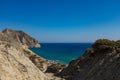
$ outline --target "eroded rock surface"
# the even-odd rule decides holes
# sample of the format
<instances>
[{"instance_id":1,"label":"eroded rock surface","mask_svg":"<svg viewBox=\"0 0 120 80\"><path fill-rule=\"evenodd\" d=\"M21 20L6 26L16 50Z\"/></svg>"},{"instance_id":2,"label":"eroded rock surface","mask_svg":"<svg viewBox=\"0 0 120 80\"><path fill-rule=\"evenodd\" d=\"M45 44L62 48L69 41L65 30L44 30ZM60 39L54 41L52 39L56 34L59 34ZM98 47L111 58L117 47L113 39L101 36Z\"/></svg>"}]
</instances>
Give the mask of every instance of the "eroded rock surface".
<instances>
[{"instance_id":1,"label":"eroded rock surface","mask_svg":"<svg viewBox=\"0 0 120 80\"><path fill-rule=\"evenodd\" d=\"M12 36L11 38L10 36L3 33L0 33L0 80L63 80L65 79L55 76L55 72L53 72L53 69L54 67L50 70L50 67L54 66L56 64L52 63L45 59L41 57L34 53L30 50L19 42L15 40ZM54 70L58 69L59 72L60 68L59 66L59 70L58 68L54 68L56 69ZM49 69L50 71L49 72L45 72Z\"/></svg>"},{"instance_id":2,"label":"eroded rock surface","mask_svg":"<svg viewBox=\"0 0 120 80\"><path fill-rule=\"evenodd\" d=\"M102 40L97 40L90 49L86 50L85 54L79 58L70 62L70 65L62 71L60 75L65 78L69 80L120 80L120 41L112 41L105 39L100 39Z\"/></svg>"},{"instance_id":3,"label":"eroded rock surface","mask_svg":"<svg viewBox=\"0 0 120 80\"><path fill-rule=\"evenodd\" d=\"M0 80L48 80L48 79L45 74L32 63L32 60L31 62L27 56L26 58L25 52L22 47L9 39L5 39L9 37L5 37L8 36L2 33L0 33Z\"/></svg>"},{"instance_id":4,"label":"eroded rock surface","mask_svg":"<svg viewBox=\"0 0 120 80\"><path fill-rule=\"evenodd\" d=\"M22 31L13 30L9 29L6 29L2 31L4 34L9 35L7 36L12 38L23 45L24 45L28 47L40 47L40 45L37 40L33 38L29 35L25 33Z\"/></svg>"}]
</instances>

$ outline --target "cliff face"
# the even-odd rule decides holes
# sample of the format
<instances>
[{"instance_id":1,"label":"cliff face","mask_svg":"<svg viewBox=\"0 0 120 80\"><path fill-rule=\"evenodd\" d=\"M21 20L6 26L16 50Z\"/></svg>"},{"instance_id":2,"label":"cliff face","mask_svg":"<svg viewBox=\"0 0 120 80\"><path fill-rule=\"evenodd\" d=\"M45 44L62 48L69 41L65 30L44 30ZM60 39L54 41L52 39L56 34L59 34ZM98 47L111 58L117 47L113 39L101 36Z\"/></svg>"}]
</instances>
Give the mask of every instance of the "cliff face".
<instances>
[{"instance_id":1,"label":"cliff face","mask_svg":"<svg viewBox=\"0 0 120 80\"><path fill-rule=\"evenodd\" d=\"M6 35L2 33L0 33L0 80L48 80L47 78L44 74L44 73L39 70L32 62L28 57L26 57L25 53L26 55L26 53L21 46L22 45L20 45L16 42L11 39Z\"/></svg>"},{"instance_id":2,"label":"cliff face","mask_svg":"<svg viewBox=\"0 0 120 80\"><path fill-rule=\"evenodd\" d=\"M120 41L112 41L104 39L102 40L97 40L93 45L93 47L87 50L86 50L85 54L81 57L75 60L71 61L69 66L62 71L60 75L65 78L71 80L120 80Z\"/></svg>"},{"instance_id":3,"label":"cliff face","mask_svg":"<svg viewBox=\"0 0 120 80\"><path fill-rule=\"evenodd\" d=\"M15 33L16 34L14 30L13 33L11 33L13 31L10 31L8 30L7 34L1 33L0 34L0 80L63 80L65 79L55 76L54 74L58 73L60 70L64 68L64 65L60 64L56 64L52 63L41 57L37 55L28 49L28 47L22 46L24 45L20 43L22 42L17 42L20 40L15 38L17 38L21 36L22 37L21 31L19 35L20 36L14 37ZM12 36L12 37L10 36L11 34ZM10 34L8 33L10 32Z\"/></svg>"},{"instance_id":4,"label":"cliff face","mask_svg":"<svg viewBox=\"0 0 120 80\"><path fill-rule=\"evenodd\" d=\"M36 40L27 34L22 31L18 31L7 29L6 29L2 31L4 34L8 35L8 37L10 37L16 40L18 42L23 44L21 45L24 45L28 47L40 47L40 45L37 40Z\"/></svg>"}]
</instances>

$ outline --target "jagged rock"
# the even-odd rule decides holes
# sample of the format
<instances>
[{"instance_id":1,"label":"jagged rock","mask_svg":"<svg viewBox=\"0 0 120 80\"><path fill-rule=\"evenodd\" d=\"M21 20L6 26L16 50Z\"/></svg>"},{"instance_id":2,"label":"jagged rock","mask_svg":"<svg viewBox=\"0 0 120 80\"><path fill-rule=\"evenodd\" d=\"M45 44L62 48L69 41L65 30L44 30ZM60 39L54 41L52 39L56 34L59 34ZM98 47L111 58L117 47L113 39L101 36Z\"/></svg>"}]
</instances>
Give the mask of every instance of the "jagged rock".
<instances>
[{"instance_id":1,"label":"jagged rock","mask_svg":"<svg viewBox=\"0 0 120 80\"><path fill-rule=\"evenodd\" d=\"M98 40L94 43L92 48L87 50L84 55L77 59L70 62L69 66L63 70L63 71L59 74L63 77L69 80L120 80L120 54L119 52L120 46L118 42L116 44L116 41L112 41L104 39L100 39L102 40Z\"/></svg>"},{"instance_id":2,"label":"jagged rock","mask_svg":"<svg viewBox=\"0 0 120 80\"><path fill-rule=\"evenodd\" d=\"M40 47L40 45L37 40L36 40L27 34L22 31L18 31L9 29L6 29L2 31L4 34L9 35L7 36L12 38L23 45L27 46L28 47Z\"/></svg>"}]
</instances>

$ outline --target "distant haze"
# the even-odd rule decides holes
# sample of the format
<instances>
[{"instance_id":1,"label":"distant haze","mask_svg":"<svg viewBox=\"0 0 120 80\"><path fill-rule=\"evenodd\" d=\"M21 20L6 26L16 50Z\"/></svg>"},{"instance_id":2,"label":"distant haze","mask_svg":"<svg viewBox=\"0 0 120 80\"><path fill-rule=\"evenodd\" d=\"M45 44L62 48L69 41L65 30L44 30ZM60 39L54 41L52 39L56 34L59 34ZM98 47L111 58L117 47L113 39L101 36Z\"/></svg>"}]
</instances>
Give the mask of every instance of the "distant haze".
<instances>
[{"instance_id":1,"label":"distant haze","mask_svg":"<svg viewBox=\"0 0 120 80\"><path fill-rule=\"evenodd\" d=\"M116 40L120 39L120 0L1 0L0 3L0 31L1 31L6 28L8 28L16 30L21 30L31 35L35 38L39 40L40 42L51 43L66 42L70 43L87 42L93 42L98 39L101 38L105 38L109 39Z\"/></svg>"}]
</instances>

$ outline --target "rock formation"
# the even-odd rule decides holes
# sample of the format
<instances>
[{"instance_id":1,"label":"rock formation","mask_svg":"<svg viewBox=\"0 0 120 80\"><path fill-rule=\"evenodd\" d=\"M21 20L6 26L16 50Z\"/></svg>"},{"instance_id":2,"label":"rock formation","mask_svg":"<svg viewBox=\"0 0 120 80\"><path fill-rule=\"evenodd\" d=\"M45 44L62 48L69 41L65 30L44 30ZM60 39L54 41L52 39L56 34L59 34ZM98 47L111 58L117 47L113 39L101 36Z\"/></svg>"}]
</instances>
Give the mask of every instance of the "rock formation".
<instances>
[{"instance_id":1,"label":"rock formation","mask_svg":"<svg viewBox=\"0 0 120 80\"><path fill-rule=\"evenodd\" d=\"M26 57L25 53L26 53L21 46L22 45L17 44L17 41L16 43L6 35L2 33L0 33L0 80L48 80L48 79L43 72L38 69L32 62L33 61L30 61L28 57Z\"/></svg>"},{"instance_id":2,"label":"rock formation","mask_svg":"<svg viewBox=\"0 0 120 80\"><path fill-rule=\"evenodd\" d=\"M59 74L63 77L69 80L120 80L120 41L112 41L105 39L102 39L98 40L94 43L90 49L86 50L85 54L79 58L70 62L69 66L63 70L63 71Z\"/></svg>"},{"instance_id":3,"label":"rock formation","mask_svg":"<svg viewBox=\"0 0 120 80\"><path fill-rule=\"evenodd\" d=\"M2 32L4 33L0 33L0 80L50 80L75 80L119 80L120 78L120 41L111 41L106 39L102 39L98 40L93 44L91 48L87 49L84 55L75 60L72 60L68 66L69 67L65 68L67 66L57 63L59 64L56 64L52 63L45 59L37 55L28 49L29 46L30 47L39 47L38 41L31 37L25 33L21 31L16 31L8 29L6 29ZM59 76L63 77L64 78L56 77ZM28 47L24 47L23 45L28 46Z\"/></svg>"},{"instance_id":4,"label":"rock formation","mask_svg":"<svg viewBox=\"0 0 120 80\"><path fill-rule=\"evenodd\" d=\"M35 66L39 68L42 72L45 72L47 70L48 66L52 65L50 64L52 63L48 62L49 61L39 56L28 49L24 49L25 55L32 61Z\"/></svg>"},{"instance_id":5,"label":"rock formation","mask_svg":"<svg viewBox=\"0 0 120 80\"><path fill-rule=\"evenodd\" d=\"M93 44L91 48L87 49L84 55L75 60L72 60L68 66L69 67L65 68L67 66L57 63L59 64L56 64L52 63L45 59L37 55L28 49L29 46L30 47L40 47L35 45L39 45L37 40L36 40L25 33L21 31L16 31L8 29L6 29L2 32L4 33L0 33L0 80L66 80L64 79L69 80L120 80L120 41L111 41L106 39L102 39L98 40ZM23 45L28 46L28 47L24 47ZM59 76L61 77L56 77ZM64 78L59 78L62 77Z\"/></svg>"},{"instance_id":6,"label":"rock formation","mask_svg":"<svg viewBox=\"0 0 120 80\"><path fill-rule=\"evenodd\" d=\"M30 47L37 47L34 45L39 43L36 40L29 36L25 33L21 31L14 31L9 29L5 29L2 34L1 32L0 35L0 80L63 80L65 79L55 76L55 72L52 71L57 69L57 73L58 72L64 67L60 68L61 67L57 68L57 67L54 66L57 64L52 63L45 59L32 52L32 51L27 48ZM59 66L63 66L62 64L57 65ZM23 41L22 40L22 39L27 39ZM33 42L32 44L28 42ZM26 44L28 47L25 47ZM53 68L56 67L54 70ZM23 44L24 42L25 44ZM49 69L49 73L48 71ZM47 78L46 76L47 74ZM28 43L30 44L27 44Z\"/></svg>"},{"instance_id":7,"label":"rock formation","mask_svg":"<svg viewBox=\"0 0 120 80\"><path fill-rule=\"evenodd\" d=\"M22 31L18 31L9 29L6 29L2 31L4 34L9 35L7 36L12 38L23 45L27 46L28 47L40 47L40 45L37 40L36 40L27 34Z\"/></svg>"}]
</instances>

